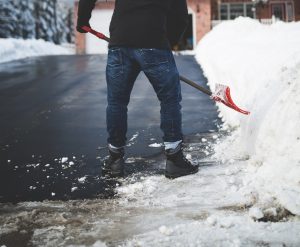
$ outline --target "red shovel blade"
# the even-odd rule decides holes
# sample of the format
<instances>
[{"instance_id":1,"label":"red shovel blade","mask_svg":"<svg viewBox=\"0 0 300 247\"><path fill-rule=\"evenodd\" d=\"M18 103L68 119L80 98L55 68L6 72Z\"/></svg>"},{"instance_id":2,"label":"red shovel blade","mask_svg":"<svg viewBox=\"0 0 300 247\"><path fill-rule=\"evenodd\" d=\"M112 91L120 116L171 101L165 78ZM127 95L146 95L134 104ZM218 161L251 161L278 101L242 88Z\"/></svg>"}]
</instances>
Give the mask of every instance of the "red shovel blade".
<instances>
[{"instance_id":1,"label":"red shovel blade","mask_svg":"<svg viewBox=\"0 0 300 247\"><path fill-rule=\"evenodd\" d=\"M230 89L228 86L220 84L216 84L216 92L211 95L211 97L214 101L219 102L220 102L233 109L243 114L248 115L250 114L250 112L245 110L243 110L236 105L233 101L230 94Z\"/></svg>"}]
</instances>

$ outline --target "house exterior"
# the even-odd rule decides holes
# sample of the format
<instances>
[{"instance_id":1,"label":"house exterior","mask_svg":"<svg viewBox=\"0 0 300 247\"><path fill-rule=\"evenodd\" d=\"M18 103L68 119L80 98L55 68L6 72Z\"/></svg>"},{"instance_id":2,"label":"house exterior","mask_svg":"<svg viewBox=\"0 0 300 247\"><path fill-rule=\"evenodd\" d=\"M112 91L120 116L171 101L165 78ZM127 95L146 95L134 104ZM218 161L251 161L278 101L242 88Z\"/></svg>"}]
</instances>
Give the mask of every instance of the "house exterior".
<instances>
[{"instance_id":1,"label":"house exterior","mask_svg":"<svg viewBox=\"0 0 300 247\"><path fill-rule=\"evenodd\" d=\"M279 19L286 22L295 21L300 21L300 0L187 0L189 15L189 25L184 35L183 40L175 49L183 50L186 49L194 49L196 45L204 36L208 32L217 24L223 21L235 19L236 17L245 16L260 20L262 23L271 24L273 19ZM98 0L94 9L91 21L91 26L109 36L109 25L115 4L115 0ZM101 41L89 34L81 34L76 31L76 38L75 39L77 54L92 53L104 53L107 49L107 44L103 41ZM75 3L75 12L77 14L78 4L78 0ZM77 17L75 13L75 22Z\"/></svg>"},{"instance_id":2,"label":"house exterior","mask_svg":"<svg viewBox=\"0 0 300 247\"><path fill-rule=\"evenodd\" d=\"M212 20L230 20L234 19L239 16L245 16L260 20L265 20L275 18L287 22L296 21L300 20L300 0L212 0Z\"/></svg>"}]
</instances>

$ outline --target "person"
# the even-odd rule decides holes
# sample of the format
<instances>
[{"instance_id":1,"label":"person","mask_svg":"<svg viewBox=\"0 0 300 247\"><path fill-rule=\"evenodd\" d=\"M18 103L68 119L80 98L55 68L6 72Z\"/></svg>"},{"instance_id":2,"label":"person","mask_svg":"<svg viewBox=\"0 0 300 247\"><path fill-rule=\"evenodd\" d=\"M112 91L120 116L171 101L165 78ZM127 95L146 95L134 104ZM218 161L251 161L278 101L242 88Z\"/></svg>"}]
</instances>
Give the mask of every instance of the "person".
<instances>
[{"instance_id":1,"label":"person","mask_svg":"<svg viewBox=\"0 0 300 247\"><path fill-rule=\"evenodd\" d=\"M199 167L192 164L184 157L182 143L183 138L182 131L181 98L182 100L179 75L171 49L180 39L188 23L188 13L186 0L116 0L113 14L110 24L110 38L106 71L107 89L107 104L106 117L108 136L108 144L109 156L102 164L102 174L110 176L124 176L124 148L126 144L127 120L127 108L134 83L139 73L143 71L153 87L160 102L161 127L165 149L166 159L165 177L170 178L175 178L196 173ZM96 0L79 0L78 12L77 31L84 33L83 26L90 26L89 22Z\"/></svg>"}]
</instances>

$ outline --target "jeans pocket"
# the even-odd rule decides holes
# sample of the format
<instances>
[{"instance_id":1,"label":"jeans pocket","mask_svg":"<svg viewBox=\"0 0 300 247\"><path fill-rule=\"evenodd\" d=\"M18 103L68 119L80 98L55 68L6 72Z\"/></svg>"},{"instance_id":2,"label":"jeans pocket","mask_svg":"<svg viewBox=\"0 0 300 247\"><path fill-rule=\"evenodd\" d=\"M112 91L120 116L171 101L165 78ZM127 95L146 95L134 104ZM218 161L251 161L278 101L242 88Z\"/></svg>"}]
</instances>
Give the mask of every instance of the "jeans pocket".
<instances>
[{"instance_id":1,"label":"jeans pocket","mask_svg":"<svg viewBox=\"0 0 300 247\"><path fill-rule=\"evenodd\" d=\"M107 74L110 78L115 78L121 75L123 72L122 53L120 48L110 48L108 52L107 66L106 70Z\"/></svg>"},{"instance_id":2,"label":"jeans pocket","mask_svg":"<svg viewBox=\"0 0 300 247\"><path fill-rule=\"evenodd\" d=\"M167 63L169 62L169 52L168 50L156 49L141 49L141 51L142 57L145 63L145 64L150 65L155 64L155 65Z\"/></svg>"},{"instance_id":3,"label":"jeans pocket","mask_svg":"<svg viewBox=\"0 0 300 247\"><path fill-rule=\"evenodd\" d=\"M170 52L169 50L155 49L140 49L141 55L144 65L146 71L147 71L154 76L160 76L162 73L169 72L170 62Z\"/></svg>"}]
</instances>

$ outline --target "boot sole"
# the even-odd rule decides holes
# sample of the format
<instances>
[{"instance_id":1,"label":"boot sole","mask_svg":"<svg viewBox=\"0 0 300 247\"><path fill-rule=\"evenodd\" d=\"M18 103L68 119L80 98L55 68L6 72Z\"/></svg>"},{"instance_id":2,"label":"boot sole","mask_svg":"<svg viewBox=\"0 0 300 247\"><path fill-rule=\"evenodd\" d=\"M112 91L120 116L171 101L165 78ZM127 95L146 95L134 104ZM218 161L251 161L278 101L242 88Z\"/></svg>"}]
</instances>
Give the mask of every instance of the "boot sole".
<instances>
[{"instance_id":1,"label":"boot sole","mask_svg":"<svg viewBox=\"0 0 300 247\"><path fill-rule=\"evenodd\" d=\"M181 174L177 174L179 173L172 174L165 172L165 177L169 179L174 179L185 176L191 175L196 173L200 170L198 169L195 170L188 173Z\"/></svg>"}]
</instances>

